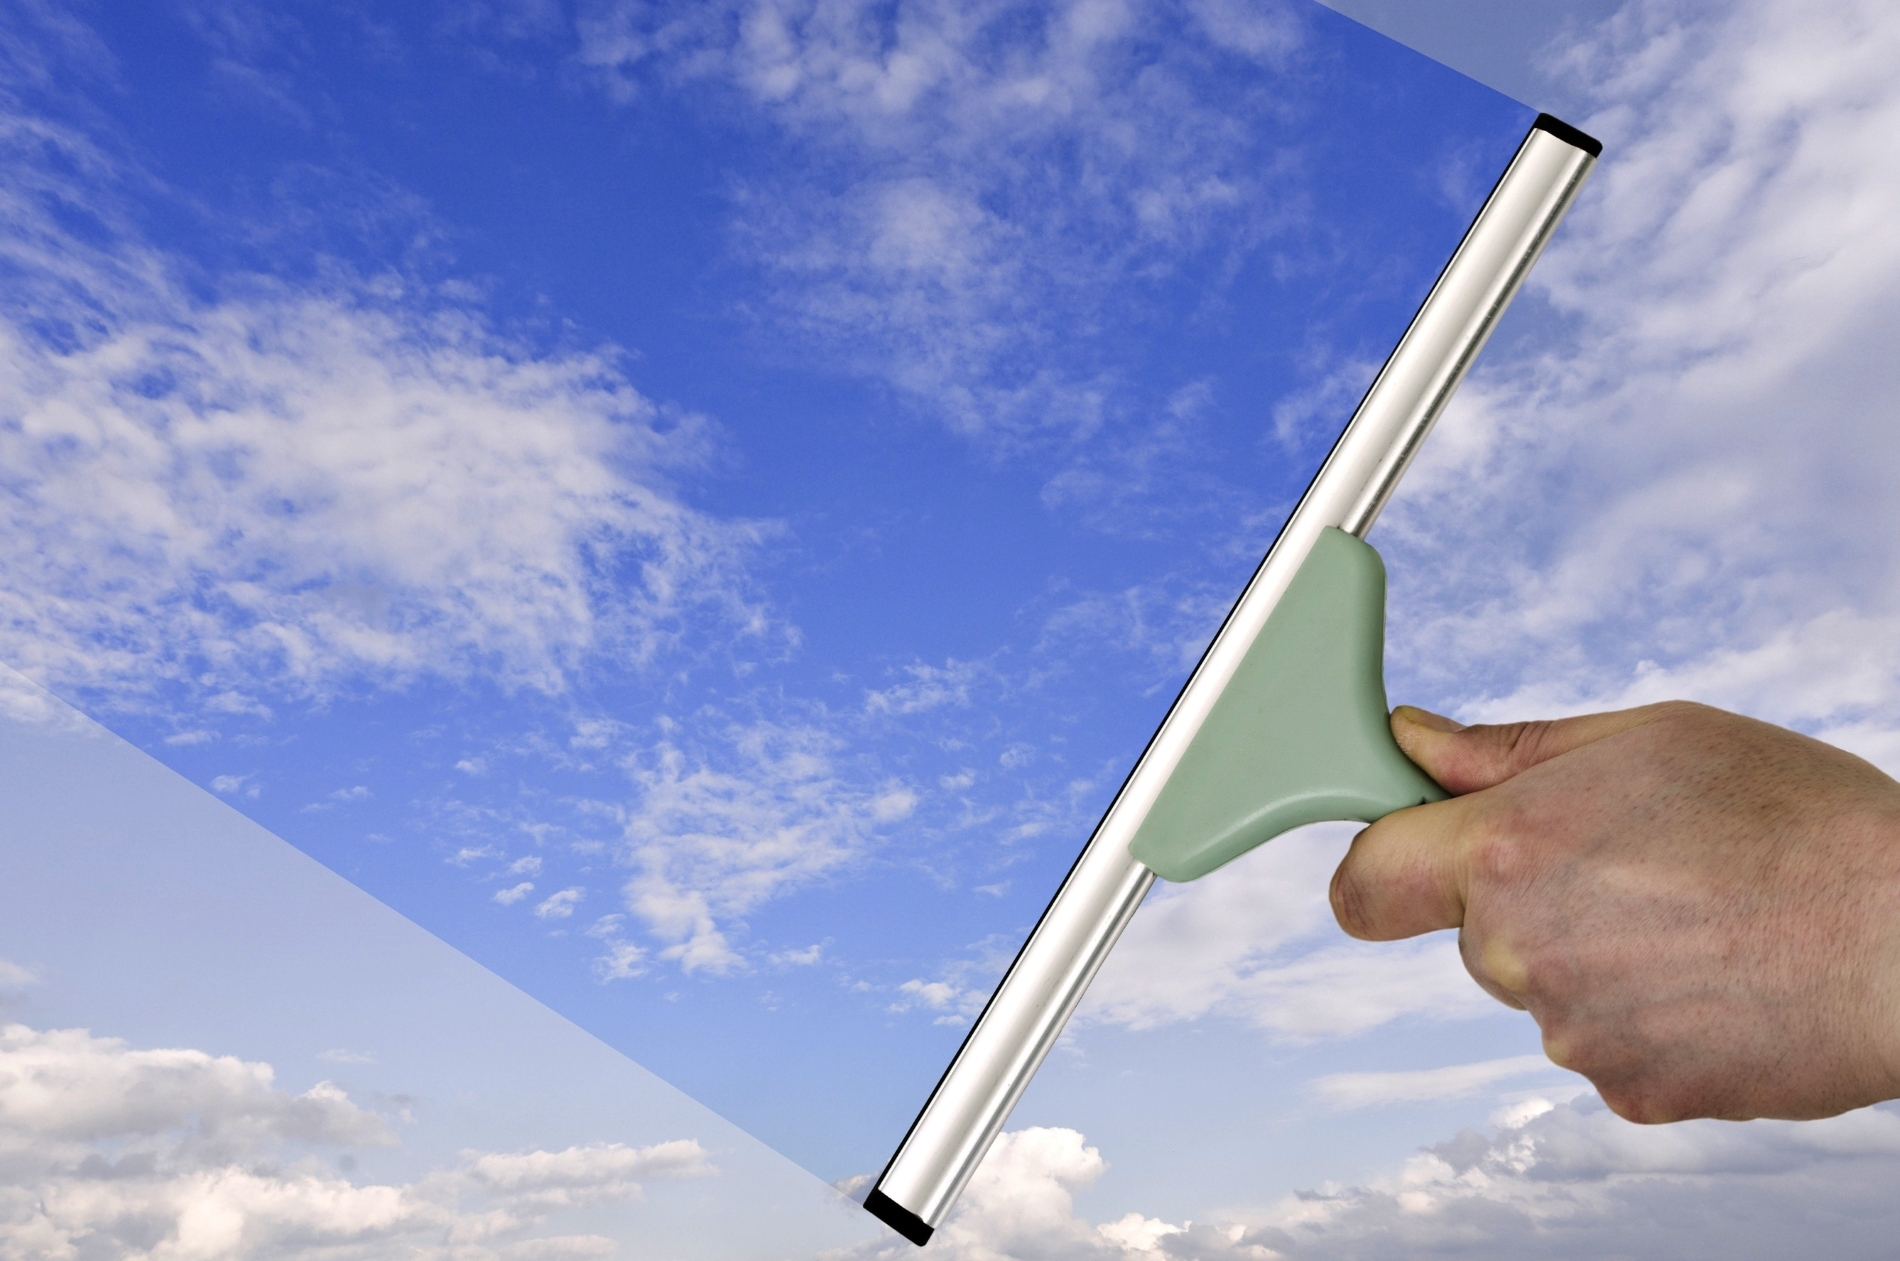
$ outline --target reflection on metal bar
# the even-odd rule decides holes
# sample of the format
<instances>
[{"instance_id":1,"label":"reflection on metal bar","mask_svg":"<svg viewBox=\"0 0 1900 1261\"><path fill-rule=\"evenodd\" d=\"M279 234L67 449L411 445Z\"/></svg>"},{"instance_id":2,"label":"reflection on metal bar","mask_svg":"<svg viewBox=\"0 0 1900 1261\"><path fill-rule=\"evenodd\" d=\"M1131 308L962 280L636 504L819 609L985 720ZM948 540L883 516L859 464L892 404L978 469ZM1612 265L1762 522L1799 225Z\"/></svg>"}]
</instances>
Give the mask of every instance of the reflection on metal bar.
<instances>
[{"instance_id":1,"label":"reflection on metal bar","mask_svg":"<svg viewBox=\"0 0 1900 1261\"><path fill-rule=\"evenodd\" d=\"M1129 843L1187 747L1323 529L1334 525L1363 538L1385 505L1431 428L1575 197L1601 149L1595 141L1556 119L1540 116L1141 757L866 1201L866 1209L921 1246L944 1219L1156 877L1129 854Z\"/></svg>"}]
</instances>

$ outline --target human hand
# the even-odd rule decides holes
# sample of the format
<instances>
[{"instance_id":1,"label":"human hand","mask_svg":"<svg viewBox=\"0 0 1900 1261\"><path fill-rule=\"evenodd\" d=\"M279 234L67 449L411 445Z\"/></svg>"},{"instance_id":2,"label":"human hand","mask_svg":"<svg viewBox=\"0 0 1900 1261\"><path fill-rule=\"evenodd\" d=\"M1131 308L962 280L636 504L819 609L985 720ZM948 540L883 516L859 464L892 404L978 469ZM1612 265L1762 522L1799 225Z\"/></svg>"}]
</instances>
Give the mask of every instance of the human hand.
<instances>
[{"instance_id":1,"label":"human hand","mask_svg":"<svg viewBox=\"0 0 1900 1261\"><path fill-rule=\"evenodd\" d=\"M1392 729L1403 750L1454 797L1388 815L1359 834L1333 879L1331 901L1342 928L1363 940L1390 940L1455 926L1466 967L1489 993L1536 1018L1550 1059L1589 1078L1610 1108L1630 1120L1653 1123L1692 1118L1821 1117L1900 1095L1900 785L1865 761L1811 738L1707 706L1673 702L1552 722L1468 727L1404 706L1393 712Z\"/></svg>"}]
</instances>

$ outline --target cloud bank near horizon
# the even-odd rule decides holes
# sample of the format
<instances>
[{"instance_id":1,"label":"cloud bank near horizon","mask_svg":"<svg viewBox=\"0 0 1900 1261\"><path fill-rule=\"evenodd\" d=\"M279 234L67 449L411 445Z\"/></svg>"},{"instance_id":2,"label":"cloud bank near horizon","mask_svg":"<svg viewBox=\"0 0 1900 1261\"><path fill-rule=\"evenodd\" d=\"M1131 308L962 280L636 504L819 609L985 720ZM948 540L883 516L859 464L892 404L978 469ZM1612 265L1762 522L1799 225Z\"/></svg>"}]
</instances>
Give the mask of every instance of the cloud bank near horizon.
<instances>
[{"instance_id":1,"label":"cloud bank near horizon","mask_svg":"<svg viewBox=\"0 0 1900 1261\"><path fill-rule=\"evenodd\" d=\"M433 1170L411 1183L388 1183L354 1175L356 1153L400 1145L401 1112L366 1108L329 1080L295 1096L275 1086L272 1066L188 1048L143 1048L81 1029L38 1029L14 1022L0 1028L0 1253L22 1257L116 1256L191 1261L219 1258L373 1258L399 1248L407 1256L449 1258L594 1257L615 1255L615 1241L595 1233L558 1233L584 1209L641 1200L644 1181L716 1177L718 1170L697 1140L679 1139L638 1148L606 1142L554 1151L466 1151L457 1165Z\"/></svg>"}]
</instances>

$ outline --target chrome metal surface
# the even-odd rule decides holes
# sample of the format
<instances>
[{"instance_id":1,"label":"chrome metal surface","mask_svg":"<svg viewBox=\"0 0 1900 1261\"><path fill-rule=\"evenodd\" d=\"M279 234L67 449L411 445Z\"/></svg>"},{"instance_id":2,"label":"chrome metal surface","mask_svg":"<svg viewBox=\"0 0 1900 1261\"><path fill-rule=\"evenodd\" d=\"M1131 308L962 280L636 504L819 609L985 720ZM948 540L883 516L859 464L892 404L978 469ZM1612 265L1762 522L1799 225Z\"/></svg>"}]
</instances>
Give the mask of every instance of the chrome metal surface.
<instances>
[{"instance_id":1,"label":"chrome metal surface","mask_svg":"<svg viewBox=\"0 0 1900 1261\"><path fill-rule=\"evenodd\" d=\"M1156 877L1129 854L1129 844L1169 776L1323 529L1335 525L1363 538L1576 194L1595 159L1546 131L1532 130L1225 622L875 1187L933 1229L954 1203Z\"/></svg>"}]
</instances>

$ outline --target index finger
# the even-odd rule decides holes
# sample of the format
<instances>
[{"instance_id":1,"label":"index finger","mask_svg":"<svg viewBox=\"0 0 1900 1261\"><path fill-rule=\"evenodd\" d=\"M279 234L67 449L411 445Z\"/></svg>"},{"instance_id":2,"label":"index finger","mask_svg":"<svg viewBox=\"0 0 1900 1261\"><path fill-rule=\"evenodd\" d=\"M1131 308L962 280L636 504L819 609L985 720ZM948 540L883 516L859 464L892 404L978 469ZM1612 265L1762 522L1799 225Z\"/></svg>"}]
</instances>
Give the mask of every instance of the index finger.
<instances>
[{"instance_id":1,"label":"index finger","mask_svg":"<svg viewBox=\"0 0 1900 1261\"><path fill-rule=\"evenodd\" d=\"M1477 806L1472 795L1404 809L1385 816L1359 833L1333 877L1329 895L1338 923L1349 935L1364 940L1396 940L1438 930L1463 927L1468 889L1465 836Z\"/></svg>"}]
</instances>

